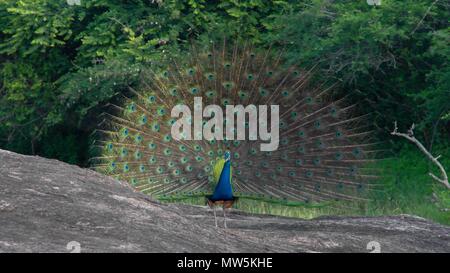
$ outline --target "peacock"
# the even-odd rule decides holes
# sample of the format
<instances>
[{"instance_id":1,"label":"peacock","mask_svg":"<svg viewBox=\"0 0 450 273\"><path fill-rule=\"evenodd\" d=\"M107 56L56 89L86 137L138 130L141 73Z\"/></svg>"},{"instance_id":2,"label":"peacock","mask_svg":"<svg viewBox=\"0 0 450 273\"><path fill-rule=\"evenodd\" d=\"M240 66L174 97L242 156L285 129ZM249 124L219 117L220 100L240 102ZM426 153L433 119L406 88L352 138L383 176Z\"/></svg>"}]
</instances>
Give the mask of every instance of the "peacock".
<instances>
[{"instance_id":1,"label":"peacock","mask_svg":"<svg viewBox=\"0 0 450 273\"><path fill-rule=\"evenodd\" d=\"M321 78L314 68L306 69L296 65L288 65L282 53L275 54L273 49L259 49L249 45L229 44L225 41L217 44L212 43L205 48L193 46L181 57L174 57L164 68L152 68L142 72L142 82L137 88L129 87L129 92L119 103L111 104L111 110L104 113L104 120L97 131L100 135L94 144L100 148L101 154L94 158L94 169L128 182L137 190L163 200L175 201L195 197L205 197L208 205L213 207L216 227L217 223L215 205L223 206L225 226L226 222L225 209L230 208L237 199L246 198L295 206L307 204L334 204L367 200L367 193L376 186L377 174L369 164L377 155L377 142L373 140L373 128L369 118L370 114L357 111L357 103L351 103L351 96L336 92L336 84ZM220 110L206 116L206 108L200 110L201 119L191 114L197 110L195 102L200 100L203 106L212 106L222 109L222 114L231 106L256 106L252 108L245 108L244 116L235 120L234 113L220 116ZM173 133L174 126L180 123L181 112L174 116L174 109L180 106L187 107L191 113L183 113L184 131L176 137ZM259 118L258 124L250 121L251 113ZM244 138L237 136L239 126L244 129ZM216 119L213 127L205 116ZM205 138L205 131L210 133L213 137ZM260 132L265 129L265 135Z\"/></svg>"}]
</instances>

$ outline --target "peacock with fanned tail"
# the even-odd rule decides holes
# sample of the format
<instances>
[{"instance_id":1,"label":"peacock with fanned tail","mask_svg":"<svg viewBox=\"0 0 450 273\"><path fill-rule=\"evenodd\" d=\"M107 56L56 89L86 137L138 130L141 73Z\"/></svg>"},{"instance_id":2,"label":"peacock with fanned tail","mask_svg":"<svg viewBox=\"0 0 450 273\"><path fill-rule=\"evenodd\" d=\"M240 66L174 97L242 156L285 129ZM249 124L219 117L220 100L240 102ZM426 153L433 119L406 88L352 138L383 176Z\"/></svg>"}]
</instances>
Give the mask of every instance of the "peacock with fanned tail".
<instances>
[{"instance_id":1,"label":"peacock with fanned tail","mask_svg":"<svg viewBox=\"0 0 450 273\"><path fill-rule=\"evenodd\" d=\"M368 191L374 187L375 172L367 165L377 154L376 143L371 140L372 133L368 115L355 114L355 104L348 103L348 97L335 97L334 86L318 78L313 71L285 65L282 54L274 56L270 50L258 51L250 47L236 45L228 47L224 44L220 46L213 45L202 53L194 47L183 59L172 60L166 69L160 71L151 70L144 73L141 87L134 89L130 88L131 96L124 98L124 102L105 115L105 121L98 131L103 135L95 144L103 150L101 156L95 158L95 169L128 182L137 190L161 199L175 200L197 196L205 196L210 206L221 205L225 209L232 206L237 197L256 199L290 205L343 202L365 200ZM262 139L250 140L225 139L198 140L174 139L170 130L177 120L170 114L175 105L193 105L194 97L201 97L204 105L218 105L224 108L228 105L279 105L279 144L277 149L272 151L261 151ZM244 127L249 130L249 121L244 119ZM223 120L224 125L230 121L228 117Z\"/></svg>"}]
</instances>

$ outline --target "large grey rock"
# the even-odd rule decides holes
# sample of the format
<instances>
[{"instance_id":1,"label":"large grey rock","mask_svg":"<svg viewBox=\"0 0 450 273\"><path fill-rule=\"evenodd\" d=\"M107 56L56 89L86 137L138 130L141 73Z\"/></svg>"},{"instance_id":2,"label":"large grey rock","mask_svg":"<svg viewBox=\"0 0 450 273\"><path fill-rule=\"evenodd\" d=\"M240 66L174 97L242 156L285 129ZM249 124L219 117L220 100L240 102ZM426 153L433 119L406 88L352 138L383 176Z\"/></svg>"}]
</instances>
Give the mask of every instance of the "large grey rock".
<instances>
[{"instance_id":1,"label":"large grey rock","mask_svg":"<svg viewBox=\"0 0 450 273\"><path fill-rule=\"evenodd\" d=\"M228 229L215 228L212 212L205 207L161 204L143 194L136 192L127 184L88 170L53 160L16 154L11 152L0 150L0 252L67 252L79 243L81 252L317 252L369 252L367 246L370 241L375 247L379 244L381 252L450 252L450 228L417 217L404 215L384 217L331 217L312 220L305 220L282 217L255 215L234 211L229 214Z\"/></svg>"}]
</instances>

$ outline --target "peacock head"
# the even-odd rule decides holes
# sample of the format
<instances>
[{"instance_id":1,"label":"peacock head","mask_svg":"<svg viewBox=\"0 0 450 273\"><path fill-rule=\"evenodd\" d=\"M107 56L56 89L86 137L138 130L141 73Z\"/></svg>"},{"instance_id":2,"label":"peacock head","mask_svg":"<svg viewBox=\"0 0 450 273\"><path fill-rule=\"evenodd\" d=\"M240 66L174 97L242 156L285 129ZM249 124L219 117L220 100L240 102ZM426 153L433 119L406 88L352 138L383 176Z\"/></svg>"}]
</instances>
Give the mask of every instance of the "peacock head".
<instances>
[{"instance_id":1,"label":"peacock head","mask_svg":"<svg viewBox=\"0 0 450 273\"><path fill-rule=\"evenodd\" d=\"M227 150L224 154L224 159L225 161L229 161L231 157L229 150L228 152Z\"/></svg>"}]
</instances>

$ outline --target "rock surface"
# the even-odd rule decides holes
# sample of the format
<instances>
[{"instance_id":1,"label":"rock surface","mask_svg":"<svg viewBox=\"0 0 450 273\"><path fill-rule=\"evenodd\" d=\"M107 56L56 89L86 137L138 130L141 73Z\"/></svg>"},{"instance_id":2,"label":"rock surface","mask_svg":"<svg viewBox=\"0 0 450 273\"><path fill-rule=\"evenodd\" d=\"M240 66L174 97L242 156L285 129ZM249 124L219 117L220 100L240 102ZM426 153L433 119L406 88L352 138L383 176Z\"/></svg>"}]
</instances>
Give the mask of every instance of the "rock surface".
<instances>
[{"instance_id":1,"label":"rock surface","mask_svg":"<svg viewBox=\"0 0 450 273\"><path fill-rule=\"evenodd\" d=\"M72 250L84 252L370 252L370 245L379 246L381 252L450 252L450 228L418 217L405 215L384 217L331 217L309 220L249 214L236 211L230 212L227 229L215 228L212 213L207 207L160 204L143 194L136 192L127 184L88 170L53 160L16 154L11 152L0 150L0 252L68 252Z\"/></svg>"}]
</instances>

